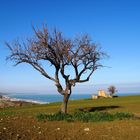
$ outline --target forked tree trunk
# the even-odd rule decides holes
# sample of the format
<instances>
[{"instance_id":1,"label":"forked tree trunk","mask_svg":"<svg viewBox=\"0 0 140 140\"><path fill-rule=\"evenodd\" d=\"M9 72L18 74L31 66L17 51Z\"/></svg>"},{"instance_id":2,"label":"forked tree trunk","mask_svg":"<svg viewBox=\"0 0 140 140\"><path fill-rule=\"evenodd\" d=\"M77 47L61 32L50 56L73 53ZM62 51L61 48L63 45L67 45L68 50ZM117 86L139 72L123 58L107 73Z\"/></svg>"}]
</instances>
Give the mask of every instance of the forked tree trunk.
<instances>
[{"instance_id":1,"label":"forked tree trunk","mask_svg":"<svg viewBox=\"0 0 140 140\"><path fill-rule=\"evenodd\" d=\"M61 111L60 109L61 113L67 113L67 106L70 95L71 94L65 94L63 97L63 101L61 107Z\"/></svg>"}]
</instances>

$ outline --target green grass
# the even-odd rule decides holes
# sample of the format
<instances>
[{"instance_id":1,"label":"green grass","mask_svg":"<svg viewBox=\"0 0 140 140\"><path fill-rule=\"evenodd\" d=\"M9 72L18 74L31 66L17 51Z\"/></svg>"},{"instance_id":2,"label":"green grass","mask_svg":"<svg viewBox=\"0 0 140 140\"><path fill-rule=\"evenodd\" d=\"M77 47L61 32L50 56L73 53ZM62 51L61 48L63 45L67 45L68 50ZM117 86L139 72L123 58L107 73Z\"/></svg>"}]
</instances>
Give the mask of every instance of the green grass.
<instances>
[{"instance_id":1,"label":"green grass","mask_svg":"<svg viewBox=\"0 0 140 140\"><path fill-rule=\"evenodd\" d=\"M140 113L139 108L140 110L140 95L138 96L131 96L121 97L109 99L101 99L95 100L89 99L77 100L69 101L68 108L68 112L71 113L76 112L74 111L80 108L87 108L94 107L107 106L105 107L112 106L120 106L117 108L109 108L104 111L106 111L111 113L120 112L136 113ZM8 115L8 114L12 114L25 116L32 115L30 116L35 116L39 113L53 113L58 112L59 108L60 108L61 102L56 102L58 103L54 103L39 105L28 106L18 107L11 107L3 109L0 109L0 116L3 116L3 112L4 113Z\"/></svg>"},{"instance_id":2,"label":"green grass","mask_svg":"<svg viewBox=\"0 0 140 140\"><path fill-rule=\"evenodd\" d=\"M133 96L121 97L110 99L101 99L97 100L87 99L73 101L69 101L68 108L68 115L57 113L59 109L61 104L60 102L48 104L41 105L37 105L18 107L12 107L0 109L0 139L11 140L18 139L17 135L19 135L21 139L47 139L54 140L52 139L63 140L61 139L81 140L81 138L84 140L88 139L91 140L98 140L102 139L107 140L125 140L123 139L131 140L136 139L134 140L139 140L140 138L140 96ZM38 120L43 120L39 122ZM38 119L37 121L37 117L38 115ZM84 131L89 130L90 131Z\"/></svg>"}]
</instances>

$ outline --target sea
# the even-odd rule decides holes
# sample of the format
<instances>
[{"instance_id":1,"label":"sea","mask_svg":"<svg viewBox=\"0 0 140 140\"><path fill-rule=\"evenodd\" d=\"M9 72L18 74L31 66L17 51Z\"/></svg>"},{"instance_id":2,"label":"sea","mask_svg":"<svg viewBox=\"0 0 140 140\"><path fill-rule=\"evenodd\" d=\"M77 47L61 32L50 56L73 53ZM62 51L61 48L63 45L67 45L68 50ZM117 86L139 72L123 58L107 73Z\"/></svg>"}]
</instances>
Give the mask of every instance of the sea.
<instances>
[{"instance_id":1,"label":"sea","mask_svg":"<svg viewBox=\"0 0 140 140\"><path fill-rule=\"evenodd\" d=\"M5 95L13 99L17 100L21 100L25 101L34 102L38 103L43 104L54 102L61 102L63 98L63 96L62 95L58 93L59 94L46 94L42 93L44 94L38 93L35 94L31 93L33 94L29 93L17 93L15 94L11 93L13 94L9 94ZM88 99L92 97L92 94L80 94L76 93L78 94L71 94L70 99L71 100L86 99ZM114 95L121 96L127 96L140 95L140 93L118 93Z\"/></svg>"}]
</instances>

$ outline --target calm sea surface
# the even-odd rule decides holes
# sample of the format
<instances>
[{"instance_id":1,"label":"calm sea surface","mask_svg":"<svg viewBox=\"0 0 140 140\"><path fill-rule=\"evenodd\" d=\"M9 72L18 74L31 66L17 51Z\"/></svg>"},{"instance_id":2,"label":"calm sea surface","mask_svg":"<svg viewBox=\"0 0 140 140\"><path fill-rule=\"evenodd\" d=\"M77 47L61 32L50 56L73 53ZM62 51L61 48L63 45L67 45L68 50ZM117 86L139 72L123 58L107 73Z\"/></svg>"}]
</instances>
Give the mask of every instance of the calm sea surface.
<instances>
[{"instance_id":1,"label":"calm sea surface","mask_svg":"<svg viewBox=\"0 0 140 140\"><path fill-rule=\"evenodd\" d=\"M19 93L14 94L8 94L8 96L12 98L30 101L34 101L42 103L44 103L57 102L62 101L63 98L62 95L58 94L38 94L40 93L36 94L34 94L28 93L30 94L24 93ZM70 96L70 100L84 99L91 98L92 94L73 94ZM132 93L134 94L130 93L118 93L114 95L122 96L126 96L131 95L129 96L134 95L138 95L138 93Z\"/></svg>"}]
</instances>

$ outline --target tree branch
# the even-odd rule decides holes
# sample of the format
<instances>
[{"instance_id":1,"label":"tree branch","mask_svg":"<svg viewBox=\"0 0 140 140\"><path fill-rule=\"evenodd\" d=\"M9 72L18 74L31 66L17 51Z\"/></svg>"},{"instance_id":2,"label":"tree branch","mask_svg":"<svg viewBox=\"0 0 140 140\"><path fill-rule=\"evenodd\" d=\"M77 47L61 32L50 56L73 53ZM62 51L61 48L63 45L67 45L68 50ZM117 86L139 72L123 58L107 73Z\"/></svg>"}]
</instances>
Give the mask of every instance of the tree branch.
<instances>
[{"instance_id":1,"label":"tree branch","mask_svg":"<svg viewBox=\"0 0 140 140\"><path fill-rule=\"evenodd\" d=\"M51 80L54 81L58 91L60 93L63 95L66 94L71 94L72 90L72 86L75 86L76 83L80 83L89 81L90 78L94 71L98 69L98 68L103 66L98 62L106 55L106 54L102 52L100 48L95 44L91 42L91 39L87 36L89 35L84 35L80 37L75 38L74 40L70 39L64 37L61 32L60 32L55 29L53 33L49 33L48 28L44 26L43 25L43 30L33 28L35 35L36 36L26 40L25 42L17 40L12 43L12 46L8 43L6 43L6 45L9 49L11 54L7 57L7 59L15 62L15 66L21 63L27 63L31 65L35 69L41 73L42 75ZM49 75L48 74L45 70L40 63L43 61L41 60L50 62L55 68L55 71L54 78ZM66 74L65 69L71 65L75 73L73 79L69 79L71 72L68 74ZM60 73L65 81L65 88L63 89L61 81L62 80L58 78ZM81 77L85 74L86 78L82 80ZM88 71L86 74L84 72Z\"/></svg>"}]
</instances>

